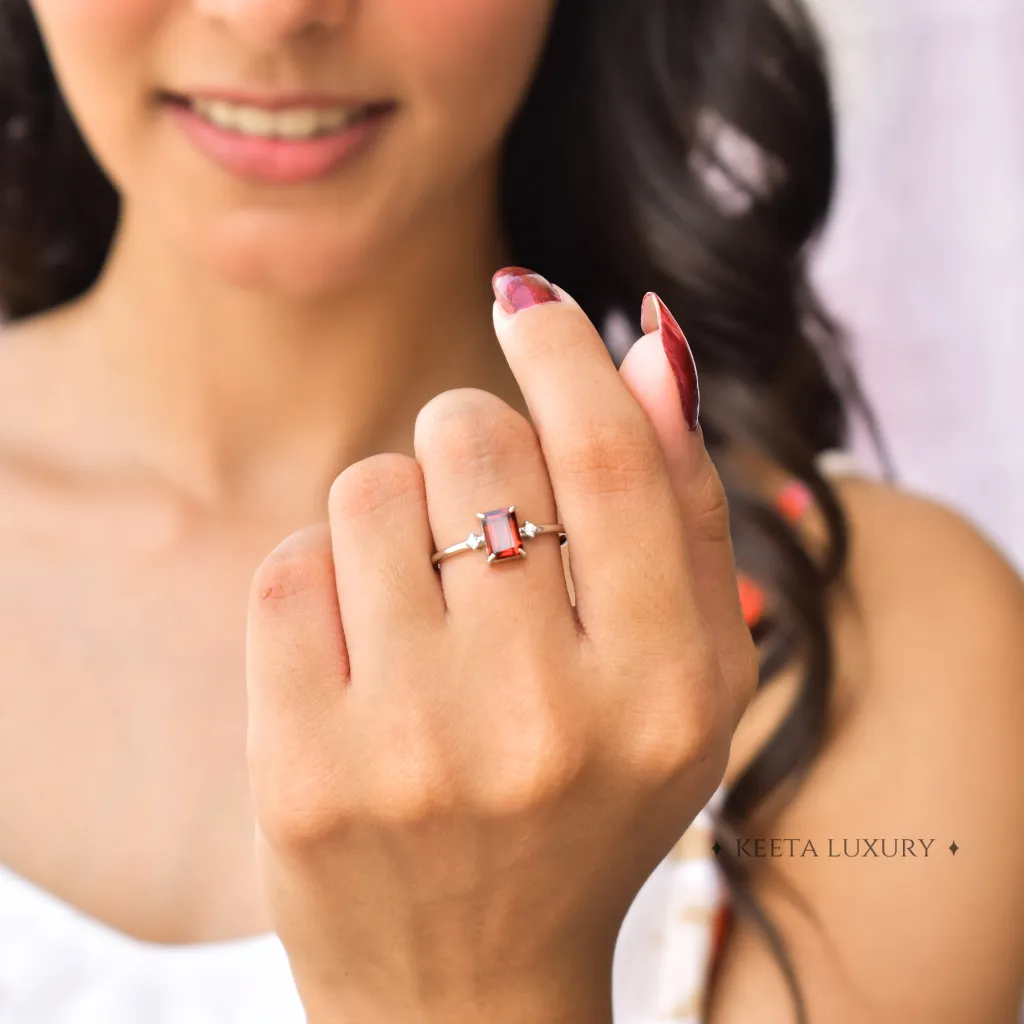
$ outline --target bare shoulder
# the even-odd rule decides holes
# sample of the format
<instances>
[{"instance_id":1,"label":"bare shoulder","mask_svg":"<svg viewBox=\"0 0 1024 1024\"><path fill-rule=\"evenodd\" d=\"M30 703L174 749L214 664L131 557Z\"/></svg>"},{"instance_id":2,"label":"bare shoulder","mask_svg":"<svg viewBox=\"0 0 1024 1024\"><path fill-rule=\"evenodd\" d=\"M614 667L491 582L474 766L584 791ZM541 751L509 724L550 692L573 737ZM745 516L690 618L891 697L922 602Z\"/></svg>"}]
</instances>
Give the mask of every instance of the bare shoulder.
<instances>
[{"instance_id":1,"label":"bare shoulder","mask_svg":"<svg viewBox=\"0 0 1024 1024\"><path fill-rule=\"evenodd\" d=\"M939 503L867 479L845 478L836 486L850 526L849 579L852 597L862 606L869 648L884 659L966 655L987 661L1024 655L1024 582L1002 553L972 523ZM908 645L907 640L918 636L929 643Z\"/></svg>"},{"instance_id":2,"label":"bare shoulder","mask_svg":"<svg viewBox=\"0 0 1024 1024\"><path fill-rule=\"evenodd\" d=\"M773 819L758 822L758 836L793 839L780 856L748 860L755 894L777 927L791 955L812 1020L836 1022L927 1020L935 1024L975 1020L1014 1023L1024 975L1024 883L1019 845L1024 823L1024 583L1003 555L966 519L935 502L871 481L848 477L836 484L849 524L850 546L846 592L836 600L834 623L837 675L825 744L799 792ZM770 1024L794 1019L785 984L763 938L742 914L726 947L711 1020L717 1024L756 1018ZM821 928L787 895L787 886L803 896Z\"/></svg>"}]
</instances>

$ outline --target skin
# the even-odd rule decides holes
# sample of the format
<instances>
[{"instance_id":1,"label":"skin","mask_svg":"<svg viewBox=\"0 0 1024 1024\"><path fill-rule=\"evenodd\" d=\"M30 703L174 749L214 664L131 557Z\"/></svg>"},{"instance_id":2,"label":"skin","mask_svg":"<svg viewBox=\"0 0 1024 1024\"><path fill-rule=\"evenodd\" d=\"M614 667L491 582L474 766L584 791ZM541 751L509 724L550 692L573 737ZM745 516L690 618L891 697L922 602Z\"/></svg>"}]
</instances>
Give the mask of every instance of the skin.
<instances>
[{"instance_id":1,"label":"skin","mask_svg":"<svg viewBox=\"0 0 1024 1024\"><path fill-rule=\"evenodd\" d=\"M331 485L343 469L382 452L414 459L419 412L438 394L489 394L533 423L536 411L494 338L489 275L508 260L495 203L496 146L534 67L552 5L540 0L335 2L194 0L40 0L34 5L76 117L125 197L125 216L102 282L79 302L7 329L0 351L0 622L4 623L0 779L0 861L91 915L150 942L194 942L254 934L275 925L252 845L254 821L246 759L245 622L252 574L282 538L326 518ZM788 941L815 1020L1012 1021L1024 955L1024 888L1013 843L1023 830L1024 602L1020 580L968 523L929 502L872 483L850 481L838 487L854 536L847 599L837 598L831 619L839 657L829 744L800 795L783 812L757 822L764 836L921 835L956 838L962 853L931 862L755 861L758 890ZM152 107L153 90L205 85L350 90L398 98L403 120L370 162L317 185L268 190L234 181L190 151ZM741 923L727 946L711 1024L791 1020L788 1000L768 949ZM793 667L748 706L733 741L725 778L736 776L792 699ZM653 422L668 457L671 395L647 347L623 381ZM836 960L770 882L775 867L799 886L835 941ZM563 1004L589 1006L594 992L566 988ZM774 470L753 464L753 477L770 488ZM820 525L810 516L807 541L813 549Z\"/></svg>"}]
</instances>

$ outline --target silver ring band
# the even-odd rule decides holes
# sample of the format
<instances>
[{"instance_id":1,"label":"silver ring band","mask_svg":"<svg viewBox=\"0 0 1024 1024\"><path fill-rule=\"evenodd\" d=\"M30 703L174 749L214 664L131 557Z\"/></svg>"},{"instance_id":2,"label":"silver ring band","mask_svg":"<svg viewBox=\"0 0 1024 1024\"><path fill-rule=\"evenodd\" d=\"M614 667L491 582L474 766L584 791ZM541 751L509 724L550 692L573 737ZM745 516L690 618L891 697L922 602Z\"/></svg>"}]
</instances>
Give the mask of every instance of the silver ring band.
<instances>
[{"instance_id":1,"label":"silver ring band","mask_svg":"<svg viewBox=\"0 0 1024 1024\"><path fill-rule=\"evenodd\" d=\"M433 567L439 571L439 564L447 558L464 551L486 548L488 564L494 564L511 559L526 558L526 551L522 541L547 533L558 533L561 545L567 544L567 536L562 524L537 525L527 521L519 527L514 505L485 512L476 512L477 517L483 521L483 532L470 534L465 540L436 552L431 557Z\"/></svg>"}]
</instances>

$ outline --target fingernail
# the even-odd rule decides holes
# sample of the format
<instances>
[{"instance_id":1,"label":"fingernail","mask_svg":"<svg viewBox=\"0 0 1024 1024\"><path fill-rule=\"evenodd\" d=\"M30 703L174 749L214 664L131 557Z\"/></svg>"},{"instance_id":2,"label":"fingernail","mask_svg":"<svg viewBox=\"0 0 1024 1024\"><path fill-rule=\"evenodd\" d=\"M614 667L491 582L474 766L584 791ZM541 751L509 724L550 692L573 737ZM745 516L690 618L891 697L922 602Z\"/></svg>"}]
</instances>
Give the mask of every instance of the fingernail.
<instances>
[{"instance_id":1,"label":"fingernail","mask_svg":"<svg viewBox=\"0 0 1024 1024\"><path fill-rule=\"evenodd\" d=\"M661 332L662 343L678 387L685 419L690 430L695 430L698 424L699 408L699 389L696 367L690 347L681 328L666 305L655 292L648 292L644 297L641 310L641 327L645 335L657 329Z\"/></svg>"},{"instance_id":2,"label":"fingernail","mask_svg":"<svg viewBox=\"0 0 1024 1024\"><path fill-rule=\"evenodd\" d=\"M542 276L530 270L518 267L506 267L495 273L492 279L492 286L498 303L504 312L511 315L525 308L547 302L560 301L557 293L550 283Z\"/></svg>"}]
</instances>

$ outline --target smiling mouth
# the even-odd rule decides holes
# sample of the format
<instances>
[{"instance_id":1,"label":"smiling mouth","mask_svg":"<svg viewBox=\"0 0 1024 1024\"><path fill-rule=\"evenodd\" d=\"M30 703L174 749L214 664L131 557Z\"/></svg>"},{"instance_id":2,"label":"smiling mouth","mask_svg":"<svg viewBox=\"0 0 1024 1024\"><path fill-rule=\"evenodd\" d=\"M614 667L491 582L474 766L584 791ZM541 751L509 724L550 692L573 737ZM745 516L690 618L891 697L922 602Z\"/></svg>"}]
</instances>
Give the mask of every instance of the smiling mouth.
<instances>
[{"instance_id":1,"label":"smiling mouth","mask_svg":"<svg viewBox=\"0 0 1024 1024\"><path fill-rule=\"evenodd\" d=\"M396 104L391 101L354 105L332 105L319 103L315 106L297 103L293 106L276 106L272 108L214 97L197 97L163 94L162 101L187 109L209 124L222 130L249 137L299 142L344 132L363 121L390 111Z\"/></svg>"}]
</instances>

